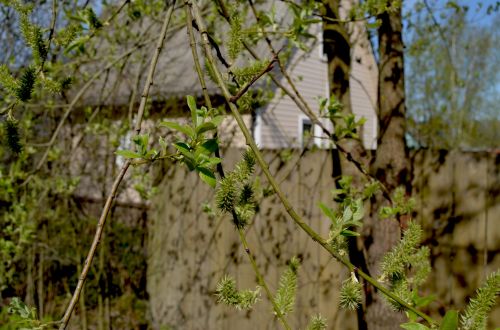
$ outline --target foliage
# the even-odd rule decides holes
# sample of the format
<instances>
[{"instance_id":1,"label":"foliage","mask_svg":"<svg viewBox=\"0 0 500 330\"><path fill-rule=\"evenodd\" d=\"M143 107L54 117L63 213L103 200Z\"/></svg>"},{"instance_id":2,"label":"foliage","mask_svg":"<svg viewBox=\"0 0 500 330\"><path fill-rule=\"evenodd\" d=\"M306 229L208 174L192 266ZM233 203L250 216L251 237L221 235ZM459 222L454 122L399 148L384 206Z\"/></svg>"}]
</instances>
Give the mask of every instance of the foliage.
<instances>
[{"instance_id":1,"label":"foliage","mask_svg":"<svg viewBox=\"0 0 500 330\"><path fill-rule=\"evenodd\" d=\"M39 320L37 316L36 309L28 306L22 301L18 298L14 296L11 301L7 310L9 317L8 323L5 325L8 330L11 326L16 329L23 330L34 330L53 329L56 322L44 322Z\"/></svg>"},{"instance_id":2,"label":"foliage","mask_svg":"<svg viewBox=\"0 0 500 330\"><path fill-rule=\"evenodd\" d=\"M347 113L343 112L343 105L331 95L330 99L324 98L319 98L319 111L321 116L329 119L335 122L335 127L334 136L336 141L339 141L343 139L360 139L358 132L367 120L364 116L356 120L354 113Z\"/></svg>"},{"instance_id":3,"label":"foliage","mask_svg":"<svg viewBox=\"0 0 500 330\"><path fill-rule=\"evenodd\" d=\"M408 8L406 42L408 46L406 51L407 65L408 126L408 143L414 147L441 148L447 149L456 148L478 150L498 147L498 128L500 124L497 116L498 92L496 83L499 79L499 62L494 45L498 45L499 37L497 26L499 18L498 8L479 1L476 9L467 2L457 1L447 1L445 6L440 6L440 2L416 1Z\"/></svg>"},{"instance_id":4,"label":"foliage","mask_svg":"<svg viewBox=\"0 0 500 330\"><path fill-rule=\"evenodd\" d=\"M266 167L256 147L246 150L232 171L224 173L217 131L226 115L222 106L203 105L195 96L186 96L190 119L162 121L154 111L162 109L161 96L140 95L142 100L147 99L145 116L160 123L144 134L126 135L133 125L133 109L137 103L139 86L144 79L144 53L133 52L122 54L124 49L150 49L149 40L157 36L157 22L169 1L125 1L122 8L115 3L71 2L30 2L2 0L0 16L8 27L0 36L3 41L14 40L11 49L1 55L3 62L0 66L0 115L2 144L0 150L0 296L22 296L34 301L34 293L28 290L36 276L41 287L37 299L40 314L16 297L11 299L8 318L18 326L40 330L57 324L39 320L54 318L77 282L97 219L96 206L103 204L122 159L134 166L135 173L125 179L125 191L133 187L142 199L125 212L118 203L111 205L111 213L117 220L108 225L94 264L88 274L83 306L98 312L106 304L123 318L114 327L146 327L148 322L145 284L147 227L144 219L146 200L155 193L153 172L160 160L168 160L170 165L183 164L214 189L217 215L207 203L202 207L211 218L226 212L231 215L258 279L274 308L275 314L286 327L285 315L293 313L298 287L299 260L293 257L280 278L275 295L271 295L245 240L245 230L252 220L260 202L271 190L281 197L276 187L260 189L255 173L257 162L265 172ZM274 95L270 76L259 77L272 58L250 58L247 50L269 44L277 67L286 67L296 49L307 51L318 41L310 32L313 25L322 22L320 1L282 2L287 19L273 6L267 9L259 2L253 7L242 1L231 2L225 9L222 1L208 2L203 5L210 28L203 33L200 22L195 26L201 36L208 36L224 71L222 76L229 91L234 96L247 84L256 83L235 102L227 102L230 109L235 103L239 113L252 113ZM343 176L332 193L333 202L318 205L329 220L328 239L306 230L310 237L348 267L351 273L340 289L340 306L355 310L363 301L363 289L349 258L349 238L358 236L365 218L365 203L380 194L381 183L369 178L362 189L356 187L351 177ZM430 271L429 248L419 246L423 234L418 224L411 221L401 241L383 258L381 278L395 298L386 298L397 311L405 311L410 321L401 327L409 329L427 329L413 310L429 304L434 296L420 297L419 291ZM358 139L364 120L344 112L341 103L332 97L319 100L320 116L337 122L330 138L332 144L344 139ZM479 291L460 319L463 329L482 328L498 293L498 276L496 272ZM226 275L215 288L217 301L241 309L250 309L260 299L260 285L254 290L238 290L234 279ZM353 7L347 19L361 20L394 11L401 5L399 1L370 0ZM382 209L380 217L397 217L410 214L414 203L401 188L390 196L392 205ZM463 89L464 78L454 77L455 87L437 85L436 104L449 104L445 100ZM449 310L441 324L441 329L457 329L457 312ZM319 315L312 317L308 329L327 329L326 320ZM207 74L215 81L220 67L204 58ZM123 88L132 89L123 104L109 106L121 99L114 96ZM419 35L411 50L428 47L428 40ZM174 28L183 27L185 15L174 15ZM451 69L446 67L445 74L436 69L431 76L445 77ZM43 311L47 299L53 299L52 309ZM81 194L83 190L97 200L89 202ZM450 22L464 16L460 9ZM367 284L382 285L369 276ZM182 91L196 96L200 89ZM227 27L221 24L227 8ZM145 174L140 164L153 171ZM80 93L87 96L83 101L76 97ZM444 64L437 56L433 64ZM293 206L284 204L287 211L293 211ZM93 85L90 91L83 90L87 84ZM78 310L79 316L83 319L85 310ZM298 224L307 229L306 220ZM463 126L462 120L449 117ZM459 32L466 28L453 25ZM54 18L49 15L54 4ZM159 125L163 131L154 132ZM247 138L250 148L253 141Z\"/></svg>"}]
</instances>

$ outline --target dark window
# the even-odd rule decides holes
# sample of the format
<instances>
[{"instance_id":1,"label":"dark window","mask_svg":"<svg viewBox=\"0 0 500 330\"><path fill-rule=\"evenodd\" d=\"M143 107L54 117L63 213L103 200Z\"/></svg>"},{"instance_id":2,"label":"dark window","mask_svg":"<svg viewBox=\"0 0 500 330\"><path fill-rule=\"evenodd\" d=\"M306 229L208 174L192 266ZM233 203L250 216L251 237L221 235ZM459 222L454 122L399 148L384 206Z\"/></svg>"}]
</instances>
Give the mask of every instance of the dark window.
<instances>
[{"instance_id":1,"label":"dark window","mask_svg":"<svg viewBox=\"0 0 500 330\"><path fill-rule=\"evenodd\" d=\"M302 122L302 148L309 147L312 145L313 137L313 127L312 122L308 119L303 119Z\"/></svg>"}]
</instances>

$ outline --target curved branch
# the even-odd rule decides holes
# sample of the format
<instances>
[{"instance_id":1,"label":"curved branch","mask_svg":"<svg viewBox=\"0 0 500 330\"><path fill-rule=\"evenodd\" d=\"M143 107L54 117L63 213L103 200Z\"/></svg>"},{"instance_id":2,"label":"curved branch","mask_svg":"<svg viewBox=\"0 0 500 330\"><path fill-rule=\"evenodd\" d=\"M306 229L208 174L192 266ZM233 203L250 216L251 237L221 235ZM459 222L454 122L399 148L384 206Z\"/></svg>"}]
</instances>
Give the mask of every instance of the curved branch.
<instances>
[{"instance_id":1,"label":"curved branch","mask_svg":"<svg viewBox=\"0 0 500 330\"><path fill-rule=\"evenodd\" d=\"M247 143L255 155L256 159L286 210L295 223L311 238L318 243L331 255L345 266L352 272L356 272L361 277L388 297L394 300L406 309L421 317L433 326L437 322L426 314L418 310L391 292L376 280L356 267L348 260L339 255L332 246L310 227L303 220L290 203L274 177L271 173L267 164L258 148L236 106L230 102L231 95L217 67L211 51L207 36L207 32L197 6L194 2L191 2L194 16L199 26L206 57L214 69L214 73L218 84L234 117L238 124L245 138Z\"/></svg>"},{"instance_id":2,"label":"curved branch","mask_svg":"<svg viewBox=\"0 0 500 330\"><path fill-rule=\"evenodd\" d=\"M78 301L98 246L100 241L108 214L116 197L119 186L131 164L131 160L127 160L122 167L118 175L115 179L111 190L108 196L100 217L98 223L94 238L86 259L76 287L69 304L61 321L59 330L63 330L67 327L73 311ZM142 119L146 102L153 79L156 66L159 56L161 52L173 11L175 2L167 10L160 35L158 38L156 50L151 61L148 77L144 87L144 90L138 112L138 116L136 121L135 130L136 134L140 133Z\"/></svg>"},{"instance_id":3,"label":"curved branch","mask_svg":"<svg viewBox=\"0 0 500 330\"><path fill-rule=\"evenodd\" d=\"M258 282L263 288L268 298L272 305L277 317L280 321L286 330L290 330L291 329L284 316L278 307L266 282L256 263L255 259L251 253L245 234L242 228L237 228L241 242L250 261ZM188 0L185 0L185 6L187 26L189 40L196 71L201 85L206 105L210 109L212 107L209 95L206 87L206 83L200 63L193 31L192 20L192 16ZM236 96L234 96L231 102L235 103L248 89L256 80L269 70L263 72L256 78L244 86ZM221 179L226 176L221 162L217 166L217 170ZM232 211L233 223L239 223L237 213ZM216 156L220 158L219 150L217 148L216 152ZM271 68L273 61L271 61L267 68Z\"/></svg>"}]
</instances>

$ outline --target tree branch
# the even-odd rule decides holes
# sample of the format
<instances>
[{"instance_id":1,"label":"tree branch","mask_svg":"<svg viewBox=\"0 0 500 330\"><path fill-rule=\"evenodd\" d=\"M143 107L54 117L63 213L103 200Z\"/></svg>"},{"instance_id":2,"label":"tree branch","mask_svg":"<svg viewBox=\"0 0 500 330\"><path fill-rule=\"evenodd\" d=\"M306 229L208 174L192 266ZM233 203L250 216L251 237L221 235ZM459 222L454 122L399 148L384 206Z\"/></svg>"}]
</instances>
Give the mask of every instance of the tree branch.
<instances>
[{"instance_id":1,"label":"tree branch","mask_svg":"<svg viewBox=\"0 0 500 330\"><path fill-rule=\"evenodd\" d=\"M250 261L258 282L263 288L268 298L272 305L277 317L281 322L285 329L290 330L291 328L278 307L266 282L258 267L254 258L250 251L249 245L246 240L245 234L242 228L237 228L241 242ZM201 68L194 35L192 23L191 5L188 0L185 0L185 6L188 34L196 71L201 85L205 101L208 108L211 108L211 102L209 97L203 72ZM249 88L257 80L268 71L272 69L272 65L275 60L274 58L265 69L251 81L243 87L237 95L232 97L234 99L233 103L237 101ZM217 170L221 179L226 176L221 162L217 166ZM240 223L237 214L233 211L232 213L233 223ZM216 149L216 156L220 158L219 149Z\"/></svg>"},{"instance_id":2,"label":"tree branch","mask_svg":"<svg viewBox=\"0 0 500 330\"><path fill-rule=\"evenodd\" d=\"M260 72L256 75L238 91L236 95L235 95L230 98L230 102L235 103L244 95L253 84L265 74L273 69L274 63L278 61L278 52L274 55L272 59L266 67Z\"/></svg>"},{"instance_id":3,"label":"tree branch","mask_svg":"<svg viewBox=\"0 0 500 330\"><path fill-rule=\"evenodd\" d=\"M311 238L318 243L336 259L347 267L351 272L355 272L373 286L390 298L397 302L406 309L413 312L425 320L432 325L437 323L431 317L418 310L391 292L381 284L370 276L357 268L348 260L339 255L332 246L310 227L309 227L295 210L279 186L276 180L269 170L269 167L259 150L236 106L230 100L231 95L217 67L211 51L205 27L197 5L193 2L186 0L192 4L193 14L198 25L199 26L206 57L214 69L214 73L218 84L228 104L233 115L245 138L247 143L255 155L256 159L287 212L296 224Z\"/></svg>"},{"instance_id":4,"label":"tree branch","mask_svg":"<svg viewBox=\"0 0 500 330\"><path fill-rule=\"evenodd\" d=\"M100 241L108 214L116 197L119 186L131 163L130 160L126 160L114 182L111 190L108 196L100 217L98 223L94 238L86 259L75 290L69 304L61 321L59 329L62 330L66 329L74 309L78 301L98 246ZM161 52L173 11L175 2L169 8L166 13L162 29L158 38L156 50L151 61L148 77L145 86L138 112L135 128L136 135L140 133L142 119L146 102L153 79L156 66L159 56Z\"/></svg>"}]
</instances>

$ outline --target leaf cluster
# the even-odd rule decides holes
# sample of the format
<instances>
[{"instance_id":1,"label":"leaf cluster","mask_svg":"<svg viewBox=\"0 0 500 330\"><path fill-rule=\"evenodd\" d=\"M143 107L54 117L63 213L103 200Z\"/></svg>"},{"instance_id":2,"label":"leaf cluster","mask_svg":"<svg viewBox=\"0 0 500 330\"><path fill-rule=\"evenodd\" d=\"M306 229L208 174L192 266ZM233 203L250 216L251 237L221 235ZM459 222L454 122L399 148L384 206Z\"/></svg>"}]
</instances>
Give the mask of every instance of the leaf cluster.
<instances>
[{"instance_id":1,"label":"leaf cluster","mask_svg":"<svg viewBox=\"0 0 500 330\"><path fill-rule=\"evenodd\" d=\"M330 99L324 98L320 98L319 101L320 115L325 118L329 119L336 124L333 134L333 138L337 141L350 138L353 139L360 139L358 132L361 127L366 123L366 119L364 116L357 120L355 115L351 113L343 113L343 106L333 95Z\"/></svg>"},{"instance_id":2,"label":"leaf cluster","mask_svg":"<svg viewBox=\"0 0 500 330\"><path fill-rule=\"evenodd\" d=\"M355 227L359 227L362 225L361 221L364 215L364 207L362 199L358 199L346 205L343 205L339 211L335 211L321 202L319 205L323 213L330 219L331 223L329 234L328 242L337 250L340 255L347 255L347 246L346 237L353 236L359 236L359 233L352 230Z\"/></svg>"},{"instance_id":3,"label":"leaf cluster","mask_svg":"<svg viewBox=\"0 0 500 330\"><path fill-rule=\"evenodd\" d=\"M401 216L399 215L411 214L411 213L415 206L415 199L406 197L405 188L403 187L397 187L392 195L393 206L385 206L380 209L379 214L380 218L387 218Z\"/></svg>"},{"instance_id":4,"label":"leaf cluster","mask_svg":"<svg viewBox=\"0 0 500 330\"><path fill-rule=\"evenodd\" d=\"M214 132L222 121L223 117L215 113L213 109L208 109L205 107L198 108L195 99L191 96L187 96L187 103L191 113L191 124L184 125L174 122L164 121L159 125L166 127L183 134L187 139L178 138L173 145L177 150L175 158L183 163L192 171L197 171L201 179L214 188L216 185L216 180L214 172L214 168L221 160L217 157L211 155L219 148L217 138L206 138L206 133L211 131Z\"/></svg>"}]
</instances>

